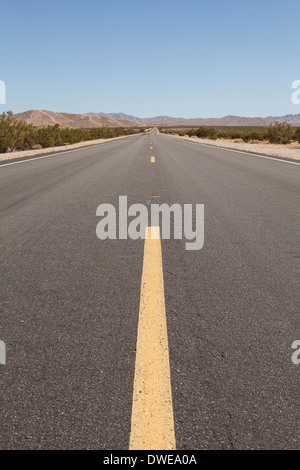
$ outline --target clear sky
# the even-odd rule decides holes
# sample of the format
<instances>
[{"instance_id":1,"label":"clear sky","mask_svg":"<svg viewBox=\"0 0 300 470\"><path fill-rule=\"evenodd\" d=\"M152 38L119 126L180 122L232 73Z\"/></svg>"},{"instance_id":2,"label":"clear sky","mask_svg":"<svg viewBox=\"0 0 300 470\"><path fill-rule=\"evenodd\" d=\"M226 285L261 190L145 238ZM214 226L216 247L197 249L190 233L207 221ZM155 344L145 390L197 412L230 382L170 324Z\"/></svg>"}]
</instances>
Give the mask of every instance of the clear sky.
<instances>
[{"instance_id":1,"label":"clear sky","mask_svg":"<svg viewBox=\"0 0 300 470\"><path fill-rule=\"evenodd\" d=\"M15 113L31 109L44 109L73 113L96 112L122 112L142 117L169 115L180 117L218 117L229 114L249 116L262 116L300 113L300 105L293 105L291 99L293 80L300 80L300 0L294 0L180 0L84 0L9 0L0 4L1 46L0 79L5 81L7 89L7 104L0 106L0 112L11 108Z\"/></svg>"}]
</instances>

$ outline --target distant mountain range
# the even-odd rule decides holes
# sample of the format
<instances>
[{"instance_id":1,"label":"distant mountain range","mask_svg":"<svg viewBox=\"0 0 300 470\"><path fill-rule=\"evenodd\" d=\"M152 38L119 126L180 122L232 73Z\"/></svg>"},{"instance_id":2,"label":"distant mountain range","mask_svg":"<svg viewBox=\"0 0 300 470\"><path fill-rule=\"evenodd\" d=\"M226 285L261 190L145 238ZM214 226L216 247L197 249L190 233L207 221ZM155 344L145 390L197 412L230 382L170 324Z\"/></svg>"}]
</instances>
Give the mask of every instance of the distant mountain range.
<instances>
[{"instance_id":1,"label":"distant mountain range","mask_svg":"<svg viewBox=\"0 0 300 470\"><path fill-rule=\"evenodd\" d=\"M133 122L140 125L152 125L159 124L169 126L181 126L179 125L188 126L267 126L273 122L287 122L296 126L300 126L300 114L276 117L270 116L266 118L257 117L253 118L236 116L229 115L221 118L193 118L189 119L183 118L178 118L167 116L159 116L148 118L141 118L121 113L88 113L91 115L95 115L107 118L121 119Z\"/></svg>"},{"instance_id":2,"label":"distant mountain range","mask_svg":"<svg viewBox=\"0 0 300 470\"><path fill-rule=\"evenodd\" d=\"M229 115L221 118L195 118L189 119L166 116L159 116L147 118L141 118L121 113L94 113L78 114L60 113L44 110L32 110L14 115L17 120L21 120L39 127L43 127L49 125L59 124L60 127L83 128L116 127L149 126L157 125L170 126L267 126L271 123L278 122L287 122L294 126L300 126L300 114L281 116L270 116L265 118L257 117L253 118L236 116Z\"/></svg>"}]
</instances>

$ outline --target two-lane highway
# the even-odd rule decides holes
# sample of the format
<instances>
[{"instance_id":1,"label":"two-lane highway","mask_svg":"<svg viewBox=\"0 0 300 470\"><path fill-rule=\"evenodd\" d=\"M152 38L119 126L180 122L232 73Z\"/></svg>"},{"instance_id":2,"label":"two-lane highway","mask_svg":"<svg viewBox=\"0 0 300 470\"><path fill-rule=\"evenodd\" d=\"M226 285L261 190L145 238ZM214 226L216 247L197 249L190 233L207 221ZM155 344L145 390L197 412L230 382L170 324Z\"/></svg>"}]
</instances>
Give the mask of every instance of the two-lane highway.
<instances>
[{"instance_id":1,"label":"two-lane highway","mask_svg":"<svg viewBox=\"0 0 300 470\"><path fill-rule=\"evenodd\" d=\"M161 355L147 347L138 355L140 345L162 333L167 382L166 415L171 446L181 449L202 449L299 448L299 366L292 364L292 342L300 338L299 301L299 216L300 166L153 134L133 137L57 155L0 165L0 242L1 246L0 339L7 344L7 365L0 365L1 422L0 445L1 449L129 449L131 427L143 423L144 407L133 409L135 384L139 381L139 357L159 361ZM143 240L99 240L96 235L96 210L100 203L109 203L118 208L119 195L128 195L128 204L141 203L149 207L151 203L205 204L205 242L202 251L185 251L185 240L163 240L149 252ZM159 302L160 315L145 323L147 336L136 343L144 321L140 315L150 307L141 308L149 291L152 303L158 294L164 298ZM159 375L151 390L155 399L166 390ZM149 279L159 279L158 289L141 284L149 265Z\"/></svg>"}]
</instances>

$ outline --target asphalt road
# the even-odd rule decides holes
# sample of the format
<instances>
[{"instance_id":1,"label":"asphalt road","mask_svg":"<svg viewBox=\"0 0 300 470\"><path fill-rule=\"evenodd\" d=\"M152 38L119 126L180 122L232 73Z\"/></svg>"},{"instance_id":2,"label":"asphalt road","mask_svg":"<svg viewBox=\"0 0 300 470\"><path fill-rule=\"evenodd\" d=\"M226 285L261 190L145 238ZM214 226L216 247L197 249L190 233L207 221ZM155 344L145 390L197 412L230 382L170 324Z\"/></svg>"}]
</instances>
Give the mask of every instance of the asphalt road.
<instances>
[{"instance_id":1,"label":"asphalt road","mask_svg":"<svg viewBox=\"0 0 300 470\"><path fill-rule=\"evenodd\" d=\"M299 366L292 364L292 342L300 338L299 301L299 213L300 169L297 165L191 143L153 134L151 151L149 136L136 136L81 150L10 165L0 165L0 241L1 245L0 338L7 345L7 364L0 366L0 449L128 449L129 443L144 244L143 240L99 240L96 236L96 209L100 203L111 203L117 207L119 195L128 195L128 204L143 203L149 207L155 195L160 203L205 204L205 244L201 251L185 251L185 240L162 240L162 256L174 419L177 449L299 449Z\"/></svg>"}]
</instances>

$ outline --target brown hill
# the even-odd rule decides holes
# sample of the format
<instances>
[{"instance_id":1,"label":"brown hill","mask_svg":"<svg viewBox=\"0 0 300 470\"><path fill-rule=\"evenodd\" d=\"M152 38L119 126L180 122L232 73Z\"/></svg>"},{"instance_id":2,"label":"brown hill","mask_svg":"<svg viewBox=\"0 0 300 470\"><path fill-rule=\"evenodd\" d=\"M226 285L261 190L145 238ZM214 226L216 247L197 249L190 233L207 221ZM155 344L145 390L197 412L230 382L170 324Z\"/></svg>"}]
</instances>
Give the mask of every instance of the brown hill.
<instances>
[{"instance_id":1,"label":"brown hill","mask_svg":"<svg viewBox=\"0 0 300 470\"><path fill-rule=\"evenodd\" d=\"M103 117L97 115L79 114L59 113L43 110L32 110L13 115L16 120L22 120L29 124L39 127L44 127L50 125L59 124L60 127L64 128L68 127L73 128L90 128L113 127L129 127L136 126L136 123L123 119L119 119L107 117Z\"/></svg>"}]
</instances>

